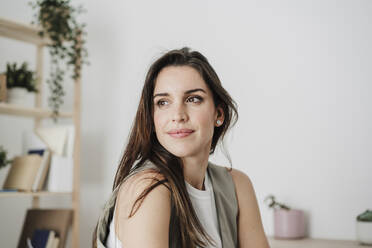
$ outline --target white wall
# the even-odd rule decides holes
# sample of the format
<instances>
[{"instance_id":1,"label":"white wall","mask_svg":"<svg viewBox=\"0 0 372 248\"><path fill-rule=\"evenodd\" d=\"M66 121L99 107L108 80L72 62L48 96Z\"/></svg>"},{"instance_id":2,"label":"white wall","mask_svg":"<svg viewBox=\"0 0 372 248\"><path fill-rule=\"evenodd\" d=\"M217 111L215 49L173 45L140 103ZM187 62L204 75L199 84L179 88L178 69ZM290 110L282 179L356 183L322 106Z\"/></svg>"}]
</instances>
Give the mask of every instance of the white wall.
<instances>
[{"instance_id":1,"label":"white wall","mask_svg":"<svg viewBox=\"0 0 372 248\"><path fill-rule=\"evenodd\" d=\"M277 1L273 0L232 2L223 1L73 1L84 5L89 11L82 19L88 23L88 44L91 66L84 68L83 77L82 116L81 247L87 247L90 243L91 232L101 208L110 191L115 171L134 117L145 73L152 61L167 49L189 46L202 52L214 67L227 90L238 103L240 118L232 134L227 141L227 146L233 160L233 166L247 173L254 184L266 233L272 235L272 212L262 203L265 196L272 192L281 201L293 207L305 210L309 218L309 235L316 238L355 239L355 216L368 208L372 209L371 164L372 136L371 132L372 112L370 97L372 74L371 70L372 54L372 1ZM5 229L1 224L0 238L9 242L8 248L16 245L23 218L24 207L17 201L28 201L24 199L0 199L2 212L0 220L6 219L10 226ZM1 117L1 144L7 145L14 155L19 150L18 129L28 127L24 120ZM0 16L24 22L31 21L32 12L25 1L1 1L0 6ZM0 72L8 60L33 60L29 48L18 48L1 38L0 43ZM216 163L228 165L223 155L218 154L210 159ZM45 204L54 204L58 199L51 199ZM17 210L12 209L14 205L20 205Z\"/></svg>"}]
</instances>

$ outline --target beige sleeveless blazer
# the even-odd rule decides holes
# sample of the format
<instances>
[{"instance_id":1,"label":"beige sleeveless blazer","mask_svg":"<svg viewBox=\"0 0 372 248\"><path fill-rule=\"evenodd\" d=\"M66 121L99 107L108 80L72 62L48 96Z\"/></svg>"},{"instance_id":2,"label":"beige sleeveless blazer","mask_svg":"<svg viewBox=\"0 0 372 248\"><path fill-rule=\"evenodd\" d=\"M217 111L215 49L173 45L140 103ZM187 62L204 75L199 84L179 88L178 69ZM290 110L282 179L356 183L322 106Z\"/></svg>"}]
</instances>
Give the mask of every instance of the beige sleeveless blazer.
<instances>
[{"instance_id":1,"label":"beige sleeveless blazer","mask_svg":"<svg viewBox=\"0 0 372 248\"><path fill-rule=\"evenodd\" d=\"M223 248L229 248L238 247L238 232L237 228L238 206L234 183L231 174L228 172L226 167L219 166L214 164L209 161L207 169L213 188L216 206L219 227ZM112 220L118 189L115 189L106 203L97 224L97 248L106 248L105 244L108 236L110 223ZM171 248L176 248L180 247L180 241L177 236L177 217L175 213L173 205L170 221L169 246ZM147 162L144 167L142 167L137 170L132 172L127 178L134 174L147 168L157 168L153 163Z\"/></svg>"}]
</instances>

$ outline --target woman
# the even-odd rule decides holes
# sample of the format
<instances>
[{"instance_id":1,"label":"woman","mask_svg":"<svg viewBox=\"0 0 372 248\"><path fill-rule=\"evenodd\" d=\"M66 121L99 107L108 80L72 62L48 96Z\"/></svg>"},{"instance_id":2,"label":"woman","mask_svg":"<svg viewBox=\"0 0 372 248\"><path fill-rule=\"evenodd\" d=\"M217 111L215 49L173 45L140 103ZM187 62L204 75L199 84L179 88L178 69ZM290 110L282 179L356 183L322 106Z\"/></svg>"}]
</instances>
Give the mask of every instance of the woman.
<instances>
[{"instance_id":1,"label":"woman","mask_svg":"<svg viewBox=\"0 0 372 248\"><path fill-rule=\"evenodd\" d=\"M144 247L159 248L169 247L173 248L206 247L245 247L264 248L269 247L264 233L254 189L248 176L238 170L215 165L208 161L209 155L214 153L216 145L224 136L231 125L235 124L238 115L236 105L230 96L222 86L216 73L203 55L188 48L169 51L153 63L147 74L135 120L130 135L129 140L115 176L112 195L105 207L97 226L93 240L93 246L104 247Z\"/></svg>"}]
</instances>

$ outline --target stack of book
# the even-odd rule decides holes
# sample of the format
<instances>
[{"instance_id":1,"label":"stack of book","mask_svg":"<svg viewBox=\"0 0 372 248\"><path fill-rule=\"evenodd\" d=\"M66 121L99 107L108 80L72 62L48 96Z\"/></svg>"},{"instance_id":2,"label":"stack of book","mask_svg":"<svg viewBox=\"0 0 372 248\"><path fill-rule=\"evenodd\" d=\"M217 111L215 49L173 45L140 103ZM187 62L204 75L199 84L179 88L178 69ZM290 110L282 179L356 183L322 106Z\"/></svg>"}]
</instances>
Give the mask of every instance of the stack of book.
<instances>
[{"instance_id":1,"label":"stack of book","mask_svg":"<svg viewBox=\"0 0 372 248\"><path fill-rule=\"evenodd\" d=\"M42 229L35 229L33 233L32 239L28 238L27 239L27 247L30 248L58 248L60 238L56 236L56 232L54 230Z\"/></svg>"},{"instance_id":2,"label":"stack of book","mask_svg":"<svg viewBox=\"0 0 372 248\"><path fill-rule=\"evenodd\" d=\"M17 248L61 248L65 247L69 229L71 225L72 221L72 216L73 211L70 209L28 209L26 216Z\"/></svg>"},{"instance_id":3,"label":"stack of book","mask_svg":"<svg viewBox=\"0 0 372 248\"><path fill-rule=\"evenodd\" d=\"M71 125L56 125L54 126L37 128L35 131L25 131L23 134L23 154L14 158L3 187L3 191L35 191L46 190L52 192L71 192L73 183L73 159L74 137L74 127Z\"/></svg>"},{"instance_id":4,"label":"stack of book","mask_svg":"<svg viewBox=\"0 0 372 248\"><path fill-rule=\"evenodd\" d=\"M46 178L50 163L50 150L30 150L29 155L23 156L18 156L14 158L3 187L3 189L9 190L30 191L38 191L42 190L46 180Z\"/></svg>"}]
</instances>

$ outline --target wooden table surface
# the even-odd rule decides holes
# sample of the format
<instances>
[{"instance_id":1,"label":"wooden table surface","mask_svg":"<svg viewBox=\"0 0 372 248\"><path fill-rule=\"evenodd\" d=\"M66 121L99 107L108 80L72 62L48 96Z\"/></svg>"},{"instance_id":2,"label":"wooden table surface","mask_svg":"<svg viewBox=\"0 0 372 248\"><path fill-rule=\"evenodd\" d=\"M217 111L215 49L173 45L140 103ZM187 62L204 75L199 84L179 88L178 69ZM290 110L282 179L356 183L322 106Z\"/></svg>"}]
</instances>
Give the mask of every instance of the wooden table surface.
<instances>
[{"instance_id":1,"label":"wooden table surface","mask_svg":"<svg viewBox=\"0 0 372 248\"><path fill-rule=\"evenodd\" d=\"M269 243L271 248L358 248L365 248L372 247L372 245L361 245L358 241L344 240L338 240L318 239L306 238L302 239L292 240L285 240L275 239L272 237L268 237Z\"/></svg>"}]
</instances>

